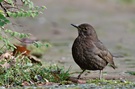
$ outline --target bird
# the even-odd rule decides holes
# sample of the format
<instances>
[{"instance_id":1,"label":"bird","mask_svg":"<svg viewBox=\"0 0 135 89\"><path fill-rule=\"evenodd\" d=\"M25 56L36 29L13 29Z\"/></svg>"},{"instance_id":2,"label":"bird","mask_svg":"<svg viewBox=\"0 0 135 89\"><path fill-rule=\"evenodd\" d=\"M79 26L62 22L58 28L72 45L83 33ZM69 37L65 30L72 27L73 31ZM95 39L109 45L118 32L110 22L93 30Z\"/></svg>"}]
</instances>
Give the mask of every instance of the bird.
<instances>
[{"instance_id":1,"label":"bird","mask_svg":"<svg viewBox=\"0 0 135 89\"><path fill-rule=\"evenodd\" d=\"M102 74L104 68L109 64L110 64L110 65L113 69L118 68L115 65L114 61L113 60L113 55L111 53L98 38L97 34L95 30L91 25L87 23L82 23L84 24L81 24L77 26L78 25L70 24L74 27L78 29L78 35L76 39L75 39L73 44L72 47L72 55L74 60L82 70L78 76L77 79L80 79L81 75L86 71L84 70L91 70L96 71L94 70L99 70L99 79L102 79L103 75Z\"/></svg>"}]
</instances>

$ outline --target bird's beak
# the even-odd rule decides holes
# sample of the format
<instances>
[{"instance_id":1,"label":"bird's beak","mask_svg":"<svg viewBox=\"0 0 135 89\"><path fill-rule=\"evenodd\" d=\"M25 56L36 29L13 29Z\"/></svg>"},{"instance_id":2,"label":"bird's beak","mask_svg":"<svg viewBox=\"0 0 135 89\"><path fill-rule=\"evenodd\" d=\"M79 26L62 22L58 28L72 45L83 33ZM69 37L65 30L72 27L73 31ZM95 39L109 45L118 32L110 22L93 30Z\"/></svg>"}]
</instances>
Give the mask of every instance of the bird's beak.
<instances>
[{"instance_id":1,"label":"bird's beak","mask_svg":"<svg viewBox=\"0 0 135 89\"><path fill-rule=\"evenodd\" d=\"M73 24L71 24L73 27L78 28L78 26Z\"/></svg>"}]
</instances>

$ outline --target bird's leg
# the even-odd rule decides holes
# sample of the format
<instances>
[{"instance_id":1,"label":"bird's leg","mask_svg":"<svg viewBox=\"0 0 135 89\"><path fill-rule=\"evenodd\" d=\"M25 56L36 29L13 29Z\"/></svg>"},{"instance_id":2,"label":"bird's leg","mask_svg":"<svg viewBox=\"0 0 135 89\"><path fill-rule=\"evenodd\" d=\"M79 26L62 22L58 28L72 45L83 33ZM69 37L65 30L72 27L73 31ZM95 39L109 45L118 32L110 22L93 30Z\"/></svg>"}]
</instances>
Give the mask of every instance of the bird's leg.
<instances>
[{"instance_id":1,"label":"bird's leg","mask_svg":"<svg viewBox=\"0 0 135 89\"><path fill-rule=\"evenodd\" d=\"M102 70L100 70L99 77L100 81L101 80L103 76L102 72L104 71Z\"/></svg>"},{"instance_id":2,"label":"bird's leg","mask_svg":"<svg viewBox=\"0 0 135 89\"><path fill-rule=\"evenodd\" d=\"M84 73L85 69L83 69L82 72L81 71L77 78L78 79L80 79L81 75Z\"/></svg>"}]
</instances>

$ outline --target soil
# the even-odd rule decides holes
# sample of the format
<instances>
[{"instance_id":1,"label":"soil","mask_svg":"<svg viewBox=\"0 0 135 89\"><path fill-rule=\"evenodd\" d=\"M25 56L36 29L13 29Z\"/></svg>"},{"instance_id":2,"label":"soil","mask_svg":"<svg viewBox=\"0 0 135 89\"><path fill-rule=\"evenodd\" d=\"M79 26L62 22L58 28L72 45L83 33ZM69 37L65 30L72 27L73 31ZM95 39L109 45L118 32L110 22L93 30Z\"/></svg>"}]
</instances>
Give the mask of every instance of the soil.
<instances>
[{"instance_id":1,"label":"soil","mask_svg":"<svg viewBox=\"0 0 135 89\"><path fill-rule=\"evenodd\" d=\"M107 66L104 70L104 78L109 79L124 79L128 80L135 81L135 75L130 75L125 72L131 71L135 71L135 46L134 48L135 42L135 7L135 3L129 4L124 3L119 0L39 0L41 1L34 0L38 6L39 5L45 5L47 8L42 15L41 15L34 19L30 18L26 19L22 18L23 19L18 19L16 22L23 25L23 27L17 27L14 29L24 29L23 32L29 32L35 37L41 40L43 40L51 43L52 47L47 50L44 55L42 59L43 62L47 62L51 64L59 64L63 66L67 69L70 68L71 73L76 72L80 72L81 70L77 64L74 61L71 54L71 48L74 40L77 36L77 30L70 25L71 23L74 24L88 23L92 25L95 29L97 32L99 38L110 51L112 53L116 55L121 55L124 57L120 58L114 58L115 64L116 64L118 68L114 70L110 67ZM99 74L99 71L87 71L83 74L82 79L98 78ZM71 77L75 77L79 74L78 73L74 73Z\"/></svg>"}]
</instances>

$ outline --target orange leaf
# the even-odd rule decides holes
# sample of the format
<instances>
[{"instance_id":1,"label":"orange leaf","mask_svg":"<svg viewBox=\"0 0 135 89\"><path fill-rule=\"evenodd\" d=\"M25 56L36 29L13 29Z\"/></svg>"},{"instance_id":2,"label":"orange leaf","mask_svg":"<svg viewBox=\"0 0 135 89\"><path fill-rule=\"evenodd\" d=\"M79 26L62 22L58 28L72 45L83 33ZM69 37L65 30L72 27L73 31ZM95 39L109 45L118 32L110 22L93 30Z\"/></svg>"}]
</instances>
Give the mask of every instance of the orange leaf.
<instances>
[{"instance_id":1,"label":"orange leaf","mask_svg":"<svg viewBox=\"0 0 135 89\"><path fill-rule=\"evenodd\" d=\"M15 50L14 48L13 55L15 56L20 53L21 54L27 56L30 54L30 50L28 50L25 46L15 45L15 44L13 45L17 48Z\"/></svg>"}]
</instances>

